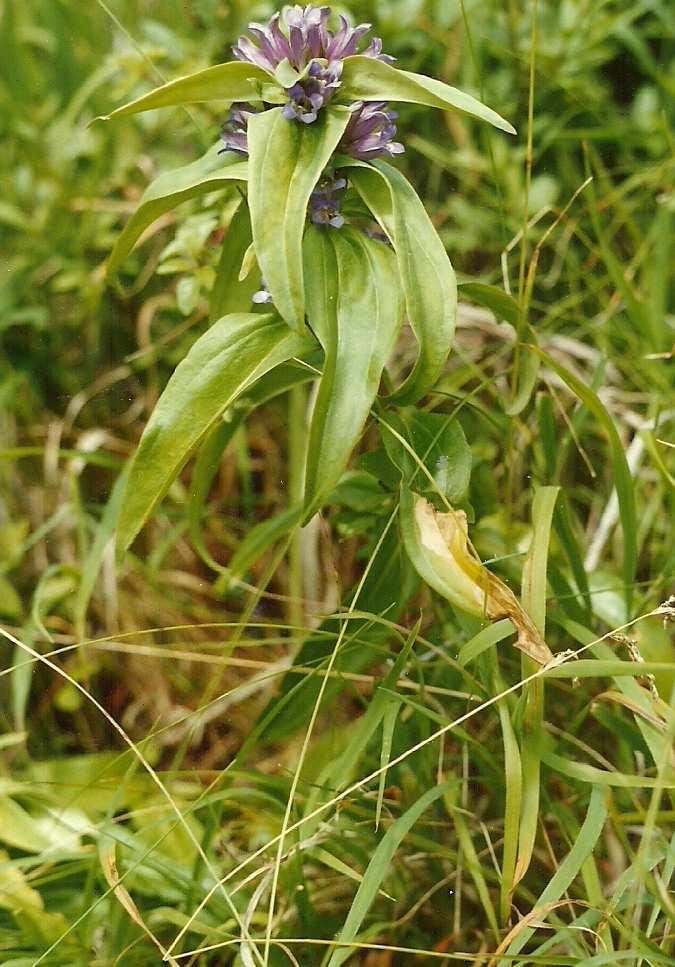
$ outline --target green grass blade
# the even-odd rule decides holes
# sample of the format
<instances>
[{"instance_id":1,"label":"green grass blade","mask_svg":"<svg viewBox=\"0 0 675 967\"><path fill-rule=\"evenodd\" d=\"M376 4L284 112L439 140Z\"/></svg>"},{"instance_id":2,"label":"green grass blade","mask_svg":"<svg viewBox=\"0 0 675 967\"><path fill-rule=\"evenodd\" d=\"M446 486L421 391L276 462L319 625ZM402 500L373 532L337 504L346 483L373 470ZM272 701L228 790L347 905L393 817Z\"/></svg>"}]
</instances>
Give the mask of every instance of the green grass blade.
<instances>
[{"instance_id":1,"label":"green grass blade","mask_svg":"<svg viewBox=\"0 0 675 967\"><path fill-rule=\"evenodd\" d=\"M607 815L606 795L603 788L595 786L592 791L587 814L576 841L565 858L560 864L536 902L536 908L543 910L549 905L558 901L579 873L583 864L592 853L602 832ZM521 930L505 951L507 955L514 956L520 952L534 933L532 926Z\"/></svg>"},{"instance_id":2,"label":"green grass blade","mask_svg":"<svg viewBox=\"0 0 675 967\"><path fill-rule=\"evenodd\" d=\"M551 367L594 415L606 433L609 439L614 478L624 539L623 562L623 574L627 607L630 612L632 596L632 584L634 580L637 564L637 531L635 501L633 482L626 458L623 445L613 421L597 394L584 384L571 372L547 354L538 350L546 365Z\"/></svg>"},{"instance_id":3,"label":"green grass blade","mask_svg":"<svg viewBox=\"0 0 675 967\"><path fill-rule=\"evenodd\" d=\"M382 884L390 869L393 858L401 842L428 807L437 799L445 794L451 783L445 783L427 791L404 813L390 826L375 850L338 938L341 943L349 943L355 940L366 916ZM334 949L326 967L338 967L351 955L350 948Z\"/></svg>"},{"instance_id":4,"label":"green grass blade","mask_svg":"<svg viewBox=\"0 0 675 967\"><path fill-rule=\"evenodd\" d=\"M539 821L541 744L543 737L544 703L545 699L543 678L538 678L525 687L523 699L525 704L522 728L522 794L515 881L519 882L525 874L531 862ZM533 533L523 572L522 600L524 608L543 637L545 632L548 549L554 508L559 491L559 487L541 487L536 491L532 507ZM529 657L523 656L521 667L524 678L536 671L537 666Z\"/></svg>"}]
</instances>

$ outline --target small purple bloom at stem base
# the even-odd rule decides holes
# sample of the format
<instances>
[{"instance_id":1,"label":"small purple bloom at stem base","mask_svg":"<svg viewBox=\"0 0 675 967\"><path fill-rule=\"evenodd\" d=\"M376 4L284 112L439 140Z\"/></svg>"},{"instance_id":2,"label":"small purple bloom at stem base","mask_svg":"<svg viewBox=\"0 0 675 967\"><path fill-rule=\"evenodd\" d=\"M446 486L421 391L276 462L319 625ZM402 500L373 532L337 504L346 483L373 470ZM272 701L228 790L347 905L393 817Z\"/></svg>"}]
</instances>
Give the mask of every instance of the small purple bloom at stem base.
<instances>
[{"instance_id":1,"label":"small purple bloom at stem base","mask_svg":"<svg viewBox=\"0 0 675 967\"><path fill-rule=\"evenodd\" d=\"M384 102L367 102L355 106L338 149L359 160L368 160L388 154L392 156L403 153L405 149L402 143L393 140L398 130L394 122L397 117L396 112L387 110L388 105Z\"/></svg>"},{"instance_id":2,"label":"small purple bloom at stem base","mask_svg":"<svg viewBox=\"0 0 675 967\"><path fill-rule=\"evenodd\" d=\"M346 221L340 211L340 199L347 185L346 179L339 177L328 177L319 182L310 197L310 217L313 224L341 228Z\"/></svg>"}]
</instances>

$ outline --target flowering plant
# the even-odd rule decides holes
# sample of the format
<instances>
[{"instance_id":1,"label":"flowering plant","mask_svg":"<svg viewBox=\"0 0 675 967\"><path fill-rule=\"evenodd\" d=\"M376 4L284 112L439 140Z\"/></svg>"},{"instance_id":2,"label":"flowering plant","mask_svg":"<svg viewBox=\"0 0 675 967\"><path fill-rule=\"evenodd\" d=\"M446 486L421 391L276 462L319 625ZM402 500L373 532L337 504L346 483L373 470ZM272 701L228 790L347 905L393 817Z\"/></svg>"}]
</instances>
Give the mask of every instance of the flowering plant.
<instances>
[{"instance_id":1,"label":"flowering plant","mask_svg":"<svg viewBox=\"0 0 675 967\"><path fill-rule=\"evenodd\" d=\"M306 447L303 499L285 519L289 528L314 516L339 484L373 407L385 408L402 422L396 436L417 455L412 467L391 433L383 432L383 442L400 489L401 530L408 555L417 573L461 610L491 618L508 614L520 627L518 646L543 661L547 650L509 592L467 553L465 527L457 547L429 537L435 526L430 506L410 490L423 466L450 513L449 500L461 500L469 473L447 488L439 485L433 438L428 448L416 451L415 432L405 441L411 419L427 433L434 418L408 408L435 387L452 347L457 299L455 276L444 247L413 187L389 160L405 150L397 135L394 101L463 112L513 134L510 124L476 99L437 80L397 68L376 37L367 44L368 24L354 27L342 16L334 30L330 8L294 5L273 16L267 25L252 23L233 49L235 59L171 82L114 111L109 118L198 101L228 101L231 105L220 139L198 162L160 178L148 189L110 256L109 271L114 272L151 221L186 199L238 183L245 197L227 232L213 297L212 324L176 369L147 426L131 468L118 529L118 546L127 549L192 452L218 433L224 446L222 415L243 414L272 395L319 376ZM417 359L398 387L384 370L405 321L417 337ZM459 464L466 463L467 443L457 423L448 446ZM383 375L389 392L379 397ZM449 440L445 424L438 434Z\"/></svg>"}]
</instances>

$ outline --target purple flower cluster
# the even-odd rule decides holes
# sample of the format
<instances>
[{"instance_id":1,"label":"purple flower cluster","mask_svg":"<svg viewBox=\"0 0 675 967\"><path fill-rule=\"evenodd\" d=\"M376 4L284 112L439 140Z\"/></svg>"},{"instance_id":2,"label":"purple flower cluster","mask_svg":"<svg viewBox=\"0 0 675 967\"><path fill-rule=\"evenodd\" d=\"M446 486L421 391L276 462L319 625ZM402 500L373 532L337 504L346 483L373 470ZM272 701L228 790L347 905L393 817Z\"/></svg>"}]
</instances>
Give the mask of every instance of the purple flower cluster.
<instances>
[{"instance_id":1,"label":"purple flower cluster","mask_svg":"<svg viewBox=\"0 0 675 967\"><path fill-rule=\"evenodd\" d=\"M231 107L228 119L224 125L220 136L225 146L223 150L230 150L241 154L248 155L247 128L249 118L254 114L259 113L257 109L246 103L234 103Z\"/></svg>"},{"instance_id":2,"label":"purple flower cluster","mask_svg":"<svg viewBox=\"0 0 675 967\"><path fill-rule=\"evenodd\" d=\"M358 54L361 40L370 30L369 23L352 27L344 16L340 16L340 28L334 33L327 28L331 12L329 7L321 7L294 5L280 14L275 14L266 25L251 23L248 29L253 38L242 36L232 50L237 59L254 64L273 74L284 61L300 76L287 90L290 99L284 110L284 117L310 124L315 121L319 111L331 98L340 85L343 58ZM390 63L394 59L382 53L382 41L375 37L361 54Z\"/></svg>"},{"instance_id":3,"label":"purple flower cluster","mask_svg":"<svg viewBox=\"0 0 675 967\"><path fill-rule=\"evenodd\" d=\"M345 178L337 176L328 176L320 181L310 196L310 216L313 223L319 225L341 228L346 221L340 211L340 198L347 186L347 182Z\"/></svg>"},{"instance_id":4,"label":"purple flower cluster","mask_svg":"<svg viewBox=\"0 0 675 967\"><path fill-rule=\"evenodd\" d=\"M255 64L272 74L283 60L287 60L296 71L302 72L313 59L324 59L331 63L340 61L357 53L360 40L370 31L370 23L352 27L344 16L340 16L340 27L335 34L327 28L331 12L329 7L320 7L295 5L284 11L283 15L278 13L272 16L267 25L251 23L248 29L257 41L257 45L248 37L242 36L232 50L237 59ZM390 63L394 59L382 53L382 43L378 37L361 53ZM284 24L286 32L282 31L280 23Z\"/></svg>"},{"instance_id":5,"label":"purple flower cluster","mask_svg":"<svg viewBox=\"0 0 675 967\"><path fill-rule=\"evenodd\" d=\"M394 122L398 116L396 112L387 110L388 105L384 102L366 102L355 106L339 147L342 152L360 160L371 160L385 154L396 155L405 152L403 144L394 140L397 130Z\"/></svg>"},{"instance_id":6,"label":"purple flower cluster","mask_svg":"<svg viewBox=\"0 0 675 967\"><path fill-rule=\"evenodd\" d=\"M283 109L283 116L289 120L297 120L303 123L308 124L315 121L319 111L330 99L335 91L339 88L342 64L338 62L322 67L320 61L313 61L309 67L306 77L296 83L287 90L289 100Z\"/></svg>"},{"instance_id":7,"label":"purple flower cluster","mask_svg":"<svg viewBox=\"0 0 675 967\"><path fill-rule=\"evenodd\" d=\"M284 63L278 76L298 77L286 90L289 99L282 112L285 118L307 124L314 123L321 109L341 86L343 58L357 54L362 40L370 29L369 23L352 27L344 16L340 16L338 29L333 33L328 29L331 8L295 5L275 14L266 25L253 23L248 26L252 37L242 36L233 50L236 58L257 65L272 74ZM352 105L350 118L337 152L366 162L384 155L394 156L403 152L404 146L395 140L397 115L383 102L359 102ZM347 186L346 178L330 173L317 186L310 197L310 219L315 224L339 229L346 222L340 210L340 200ZM248 154L247 127L251 116L271 106L264 103L261 108L242 103L234 103L221 135L225 150ZM391 63L394 59L382 53L382 41L375 37L361 54ZM267 304L271 298L264 285L253 297L254 303Z\"/></svg>"}]
</instances>

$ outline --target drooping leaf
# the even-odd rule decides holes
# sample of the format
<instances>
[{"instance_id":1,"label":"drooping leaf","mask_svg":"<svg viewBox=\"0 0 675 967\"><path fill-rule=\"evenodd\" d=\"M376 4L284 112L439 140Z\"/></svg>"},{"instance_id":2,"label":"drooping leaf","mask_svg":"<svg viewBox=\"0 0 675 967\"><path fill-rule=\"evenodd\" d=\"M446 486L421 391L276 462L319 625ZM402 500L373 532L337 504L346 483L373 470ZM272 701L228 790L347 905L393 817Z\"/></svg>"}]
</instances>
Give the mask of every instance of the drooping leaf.
<instances>
[{"instance_id":1,"label":"drooping leaf","mask_svg":"<svg viewBox=\"0 0 675 967\"><path fill-rule=\"evenodd\" d=\"M326 358L323 374L312 417L308 448L305 490L305 514L307 519L318 510L322 502L338 481L360 436L377 392L384 365L392 350L401 323L402 307L394 255L387 246L351 229L344 228L330 235L337 265L338 287L336 308L316 309L327 319L335 312L337 332L325 346ZM321 302L321 293L329 293L318 268L308 279L308 287L316 286L319 295L312 294L308 300L310 309Z\"/></svg>"},{"instance_id":2,"label":"drooping leaf","mask_svg":"<svg viewBox=\"0 0 675 967\"><path fill-rule=\"evenodd\" d=\"M541 635L508 586L482 564L468 544L468 530L465 514L450 508L447 513L438 513L426 499L401 486L399 521L405 550L414 567L426 583L445 598L458 610L479 618L494 620L505 617L512 618L518 632L516 646L540 665L550 661L551 653Z\"/></svg>"},{"instance_id":3,"label":"drooping leaf","mask_svg":"<svg viewBox=\"0 0 675 967\"><path fill-rule=\"evenodd\" d=\"M147 425L132 463L117 532L118 552L123 553L163 497L190 454L224 412L258 378L289 358L300 356L311 348L311 341L291 332L277 316L240 313L227 316L215 323L193 346L188 354L175 370Z\"/></svg>"},{"instance_id":4,"label":"drooping leaf","mask_svg":"<svg viewBox=\"0 0 675 967\"><path fill-rule=\"evenodd\" d=\"M457 305L457 288L454 271L441 241L417 193L401 173L381 159L370 165L355 165L350 172L350 179L364 201L393 243L397 256L406 303L407 316L419 343L418 359L411 373L392 398L400 403L413 403L431 389L440 375L451 349L454 335Z\"/></svg>"},{"instance_id":5,"label":"drooping leaf","mask_svg":"<svg viewBox=\"0 0 675 967\"><path fill-rule=\"evenodd\" d=\"M243 62L233 61L214 66L171 81L97 119L108 120L159 108L216 100L229 101L251 101L272 100L275 94L269 88L275 86L272 77L258 66ZM279 95L283 96L283 92L278 88Z\"/></svg>"},{"instance_id":6,"label":"drooping leaf","mask_svg":"<svg viewBox=\"0 0 675 967\"><path fill-rule=\"evenodd\" d=\"M497 318L516 325L520 315L520 311L517 301L507 292L496 286L478 282L466 282L457 284L460 297L467 297L478 304L490 309Z\"/></svg>"},{"instance_id":7,"label":"drooping leaf","mask_svg":"<svg viewBox=\"0 0 675 967\"><path fill-rule=\"evenodd\" d=\"M161 215L193 197L215 191L237 181L245 181L247 176L247 164L237 155L231 152L220 153L223 146L216 144L199 159L179 169L161 174L145 191L135 212L126 224L111 253L107 265L107 275L112 278L145 229Z\"/></svg>"},{"instance_id":8,"label":"drooping leaf","mask_svg":"<svg viewBox=\"0 0 675 967\"><path fill-rule=\"evenodd\" d=\"M345 58L340 96L349 100L408 102L448 110L454 110L487 122L511 135L517 133L511 124L494 111L473 97L436 79L415 73L404 71L371 57L358 55Z\"/></svg>"},{"instance_id":9,"label":"drooping leaf","mask_svg":"<svg viewBox=\"0 0 675 967\"><path fill-rule=\"evenodd\" d=\"M248 127L249 165L249 202L256 256L266 284L278 312L293 327L301 331L304 326L305 305L304 300L302 241L309 198L345 130L350 114L345 108L326 109L314 124L305 125L288 121L279 108L251 116Z\"/></svg>"}]
</instances>

